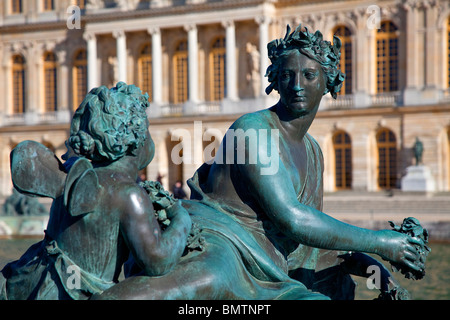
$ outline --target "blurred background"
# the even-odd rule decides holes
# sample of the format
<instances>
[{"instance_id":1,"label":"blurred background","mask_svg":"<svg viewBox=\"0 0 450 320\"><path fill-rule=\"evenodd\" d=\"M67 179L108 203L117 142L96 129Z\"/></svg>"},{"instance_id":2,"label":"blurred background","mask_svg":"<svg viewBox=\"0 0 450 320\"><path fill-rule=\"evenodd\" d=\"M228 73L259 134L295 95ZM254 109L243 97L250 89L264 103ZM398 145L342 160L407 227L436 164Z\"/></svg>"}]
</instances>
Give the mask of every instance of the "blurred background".
<instances>
[{"instance_id":1,"label":"blurred background","mask_svg":"<svg viewBox=\"0 0 450 320\"><path fill-rule=\"evenodd\" d=\"M294 28L301 24L313 32L320 30L326 40L333 41L333 35L338 35L342 42L340 67L347 77L336 101L328 95L323 97L320 109L310 131L321 146L324 156L324 212L346 222L373 229L389 228L388 219L400 224L404 217L415 216L429 231L431 240L448 254L439 256L449 263L448 242L450 235L450 0L327 1L269 0L1 0L0 5L0 205L0 234L5 238L34 235L39 238L45 228L50 204L48 199L29 199L13 192L9 163L9 153L22 140L35 140L50 148L59 158L66 150L64 142L68 138L71 116L91 88L103 85L111 87L120 81L136 85L149 94L149 129L157 148L154 160L141 174L141 179L160 180L166 189L172 191L176 182L181 180L185 192L190 195L185 183L203 162L212 159L226 130L240 115L269 107L278 101L278 93L266 94L267 42L284 37L287 24ZM437 297L450 297L450 282L438 277L437 284L446 286ZM179 165L172 160L174 149L185 160ZM5 252L10 257L12 243L7 241ZM423 151L419 152L417 141L421 143Z\"/></svg>"}]
</instances>

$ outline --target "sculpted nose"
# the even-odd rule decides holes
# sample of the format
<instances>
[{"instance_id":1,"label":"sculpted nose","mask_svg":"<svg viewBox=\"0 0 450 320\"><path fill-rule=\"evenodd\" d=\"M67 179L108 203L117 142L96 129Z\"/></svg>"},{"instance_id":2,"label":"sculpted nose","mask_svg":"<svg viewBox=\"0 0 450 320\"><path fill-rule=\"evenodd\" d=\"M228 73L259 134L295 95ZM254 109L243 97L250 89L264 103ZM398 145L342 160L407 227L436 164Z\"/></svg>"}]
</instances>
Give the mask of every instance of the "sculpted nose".
<instances>
[{"instance_id":1,"label":"sculpted nose","mask_svg":"<svg viewBox=\"0 0 450 320\"><path fill-rule=\"evenodd\" d=\"M293 85L292 90L298 94L302 93L304 90L304 88L301 82L301 78L302 77L299 76L295 77L295 81Z\"/></svg>"},{"instance_id":2,"label":"sculpted nose","mask_svg":"<svg viewBox=\"0 0 450 320\"><path fill-rule=\"evenodd\" d=\"M299 85L295 85L293 88L293 91L297 93L298 94L302 93L304 90L304 88L303 87Z\"/></svg>"}]
</instances>

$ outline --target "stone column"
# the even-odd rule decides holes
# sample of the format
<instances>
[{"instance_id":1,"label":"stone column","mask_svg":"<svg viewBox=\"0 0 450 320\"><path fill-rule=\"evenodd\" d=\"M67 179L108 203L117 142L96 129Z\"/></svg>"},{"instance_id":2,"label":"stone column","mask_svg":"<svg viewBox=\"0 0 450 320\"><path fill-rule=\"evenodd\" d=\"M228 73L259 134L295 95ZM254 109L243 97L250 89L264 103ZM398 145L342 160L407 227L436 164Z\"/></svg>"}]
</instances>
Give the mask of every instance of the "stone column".
<instances>
[{"instance_id":1,"label":"stone column","mask_svg":"<svg viewBox=\"0 0 450 320\"><path fill-rule=\"evenodd\" d=\"M58 78L57 93L57 106L58 108L57 113L57 117L58 121L63 122L70 122L69 99L69 80L70 72L69 65L67 61L67 51L57 51L58 66L59 64L57 80Z\"/></svg>"},{"instance_id":2,"label":"stone column","mask_svg":"<svg viewBox=\"0 0 450 320\"><path fill-rule=\"evenodd\" d=\"M255 19L259 26L259 41L260 63L260 67L261 87L261 91L260 95L265 97L265 90L268 85L268 82L265 76L265 74L269 65L269 60L268 56L267 45L269 41L269 28L270 18L262 16Z\"/></svg>"},{"instance_id":3,"label":"stone column","mask_svg":"<svg viewBox=\"0 0 450 320\"><path fill-rule=\"evenodd\" d=\"M434 3L430 1L425 1L424 3L426 19L425 51L426 55L425 60L425 88L424 99L430 102L437 102L438 76L443 69L438 62L438 55L437 49L438 45L437 36L438 31L436 25L439 13L439 7Z\"/></svg>"},{"instance_id":4,"label":"stone column","mask_svg":"<svg viewBox=\"0 0 450 320\"><path fill-rule=\"evenodd\" d=\"M98 87L99 79L98 79L97 56L97 42L95 34L91 33L85 33L83 37L87 42L88 76L87 82L88 86L88 91L95 87Z\"/></svg>"},{"instance_id":5,"label":"stone column","mask_svg":"<svg viewBox=\"0 0 450 320\"><path fill-rule=\"evenodd\" d=\"M408 105L420 103L420 99L418 90L420 86L419 77L419 50L418 39L419 35L417 30L418 26L418 10L415 3L406 3L403 5L406 15L406 50L408 53L406 56L406 87L403 94L404 104Z\"/></svg>"},{"instance_id":6,"label":"stone column","mask_svg":"<svg viewBox=\"0 0 450 320\"><path fill-rule=\"evenodd\" d=\"M188 34L188 84L189 82L188 91L188 99L191 104L194 104L198 102L198 34L196 25L188 25L184 27Z\"/></svg>"},{"instance_id":7,"label":"stone column","mask_svg":"<svg viewBox=\"0 0 450 320\"><path fill-rule=\"evenodd\" d=\"M162 102L162 57L161 32L159 28L152 28L148 29L148 33L152 36L152 102L155 104L160 105Z\"/></svg>"},{"instance_id":8,"label":"stone column","mask_svg":"<svg viewBox=\"0 0 450 320\"><path fill-rule=\"evenodd\" d=\"M126 40L126 36L124 31L114 31L113 33L113 37L116 38L116 53L117 57L118 69L117 80L120 81L127 82L127 59Z\"/></svg>"},{"instance_id":9,"label":"stone column","mask_svg":"<svg viewBox=\"0 0 450 320\"><path fill-rule=\"evenodd\" d=\"M235 26L233 21L226 21L221 24L226 28L226 98L230 100L238 100L237 87L237 66L236 59L237 61L236 52L236 45Z\"/></svg>"},{"instance_id":10,"label":"stone column","mask_svg":"<svg viewBox=\"0 0 450 320\"><path fill-rule=\"evenodd\" d=\"M363 9L354 9L352 13L356 22L357 27L356 32L356 40L354 44L356 48L356 53L353 59L355 65L353 78L355 90L353 94L354 104L355 108L363 108L369 106L371 102L370 94L373 92L370 86L370 78L375 76L373 68L371 69L371 63L375 65L374 56L371 52L371 50L375 50L370 42L374 42L374 26L368 24L367 12L365 8Z\"/></svg>"},{"instance_id":11,"label":"stone column","mask_svg":"<svg viewBox=\"0 0 450 320\"><path fill-rule=\"evenodd\" d=\"M1 76L0 81L3 81L3 91L1 95L1 100L3 104L0 108L0 125L4 125L2 124L5 123L5 117L2 115L7 115L12 114L12 58L13 48L6 48L9 50L3 50L2 67L1 71L3 72Z\"/></svg>"},{"instance_id":12,"label":"stone column","mask_svg":"<svg viewBox=\"0 0 450 320\"><path fill-rule=\"evenodd\" d=\"M27 54L26 61L27 65L25 73L25 112L24 117L26 125L31 125L37 123L39 119L38 115L42 112L40 103L41 99L40 80L39 76L43 67L42 54L42 50L33 40L27 44Z\"/></svg>"}]
</instances>

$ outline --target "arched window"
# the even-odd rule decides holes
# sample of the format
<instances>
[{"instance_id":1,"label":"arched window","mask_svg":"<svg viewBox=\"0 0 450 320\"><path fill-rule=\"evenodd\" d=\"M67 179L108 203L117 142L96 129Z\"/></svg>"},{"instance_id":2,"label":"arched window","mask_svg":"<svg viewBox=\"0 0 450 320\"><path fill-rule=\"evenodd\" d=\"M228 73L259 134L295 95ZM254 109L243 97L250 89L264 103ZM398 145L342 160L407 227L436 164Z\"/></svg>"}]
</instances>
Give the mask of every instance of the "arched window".
<instances>
[{"instance_id":1,"label":"arched window","mask_svg":"<svg viewBox=\"0 0 450 320\"><path fill-rule=\"evenodd\" d=\"M377 93L396 91L399 89L398 80L398 73L399 69L398 62L398 41L397 28L391 21L386 21L381 23L380 27L377 31L376 40L377 57L376 61L377 71Z\"/></svg>"},{"instance_id":2,"label":"arched window","mask_svg":"<svg viewBox=\"0 0 450 320\"><path fill-rule=\"evenodd\" d=\"M52 112L57 110L57 85L58 81L57 78L57 59L56 55L52 52L46 52L44 55L44 90L45 112Z\"/></svg>"},{"instance_id":3,"label":"arched window","mask_svg":"<svg viewBox=\"0 0 450 320\"><path fill-rule=\"evenodd\" d=\"M176 47L173 59L174 71L174 103L185 103L188 99L188 54L187 41L183 40L178 43Z\"/></svg>"},{"instance_id":4,"label":"arched window","mask_svg":"<svg viewBox=\"0 0 450 320\"><path fill-rule=\"evenodd\" d=\"M395 188L397 181L397 146L395 134L389 129L383 128L378 131L376 138L377 138L378 160L378 184L380 188L386 189Z\"/></svg>"},{"instance_id":5,"label":"arched window","mask_svg":"<svg viewBox=\"0 0 450 320\"><path fill-rule=\"evenodd\" d=\"M352 185L352 152L351 141L350 137L346 132L342 131L337 131L333 136L333 146L335 157L335 183L336 189L350 189Z\"/></svg>"},{"instance_id":6,"label":"arched window","mask_svg":"<svg viewBox=\"0 0 450 320\"><path fill-rule=\"evenodd\" d=\"M24 113L26 109L25 101L26 83L26 63L25 58L21 55L14 55L12 58L12 79L13 81L12 86L13 108L12 112L16 114Z\"/></svg>"},{"instance_id":7,"label":"arched window","mask_svg":"<svg viewBox=\"0 0 450 320\"><path fill-rule=\"evenodd\" d=\"M78 108L87 93L87 54L86 50L82 49L75 54L73 70L73 106L74 110Z\"/></svg>"},{"instance_id":8,"label":"arched window","mask_svg":"<svg viewBox=\"0 0 450 320\"><path fill-rule=\"evenodd\" d=\"M341 25L342 26L337 26L334 30L334 34L339 37L342 43L341 50L341 55L339 69L340 67L341 72L345 73L346 77L340 92L339 93L343 95L352 93L352 48L351 33L350 29L346 27Z\"/></svg>"},{"instance_id":9,"label":"arched window","mask_svg":"<svg viewBox=\"0 0 450 320\"><path fill-rule=\"evenodd\" d=\"M138 62L138 77L139 77L138 81L140 89L145 93L148 93L149 97L149 101L152 101L152 65L151 46L147 43L141 50L139 55Z\"/></svg>"},{"instance_id":10,"label":"arched window","mask_svg":"<svg viewBox=\"0 0 450 320\"><path fill-rule=\"evenodd\" d=\"M225 64L226 62L226 57L225 38L221 37L215 40L212 45L210 56L211 84L211 95L212 101L218 101L222 100L225 96L226 92L226 76L225 72L226 68Z\"/></svg>"}]
</instances>

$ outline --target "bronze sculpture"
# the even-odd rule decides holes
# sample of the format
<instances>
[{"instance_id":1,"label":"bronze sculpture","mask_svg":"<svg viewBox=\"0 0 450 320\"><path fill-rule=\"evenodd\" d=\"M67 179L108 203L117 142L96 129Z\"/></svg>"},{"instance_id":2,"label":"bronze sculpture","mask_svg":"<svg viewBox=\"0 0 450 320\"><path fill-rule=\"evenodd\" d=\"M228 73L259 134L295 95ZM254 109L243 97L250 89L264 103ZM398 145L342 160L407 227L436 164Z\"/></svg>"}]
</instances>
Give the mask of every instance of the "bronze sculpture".
<instances>
[{"instance_id":1,"label":"bronze sculpture","mask_svg":"<svg viewBox=\"0 0 450 320\"><path fill-rule=\"evenodd\" d=\"M288 28L285 38L269 42L268 49L272 65L268 68L269 86L266 93L276 90L280 95L280 102L270 108L242 116L230 127L213 162L203 164L188 182L192 199L176 201L165 195L158 184L142 184L147 193L136 185L137 171L151 160L153 147L141 109L122 103L121 96L111 97L103 87L94 90L86 99L103 99L99 109L109 111L118 105L126 105L125 109L113 111L130 116L140 114L123 122L114 120L108 125L99 125L103 138L91 139L87 133L99 123L87 123L81 116L89 103L82 103L74 117L66 162L62 164L44 150L29 141L12 152L12 170L15 187L22 192L54 197L54 208L45 240L28 251L22 259L3 269L3 287L20 293L17 283L26 280L27 263L38 263L55 255L59 266L69 263L65 253L71 250L69 243L81 243L69 256L79 257L79 267L89 272L84 276L90 281L92 272L97 278L85 284L98 286L85 295L86 287L74 294L67 288L49 286L48 295L34 295L30 298L76 298L113 299L353 299L354 287L350 274L364 275L369 265L378 265L381 270L381 291L383 296L392 297L402 291L380 263L364 253L374 253L405 268L419 272L423 271L425 261L417 249L424 250L423 239L390 230L374 231L355 227L336 220L322 212L322 190L323 158L319 145L307 132L317 112L322 96L328 92L335 98L345 77L339 70L340 40L335 36L333 44L323 40L319 31L313 34L300 26L293 32ZM47 181L48 174L53 174L59 183L46 186L24 178L20 161L31 161L26 157L36 151L39 156L31 160L39 162L44 156L52 160L41 172L42 181ZM116 284L118 268L127 257L114 250L118 245L125 251L130 250L133 255L125 280ZM118 84L114 90L129 92L132 100L144 105L146 97L135 91L135 87ZM138 215L129 217L119 209L145 202L145 206L137 206ZM153 207L161 204L168 217L163 214L155 220ZM154 240L155 231L163 240L159 249ZM151 199L157 193L162 201ZM137 136L148 137L139 143ZM94 114L103 120L103 112ZM119 133L111 140L114 130ZM101 247L102 240L110 240ZM57 275L62 279L62 268ZM137 131L129 130L128 124Z\"/></svg>"},{"instance_id":2,"label":"bronze sculpture","mask_svg":"<svg viewBox=\"0 0 450 320\"><path fill-rule=\"evenodd\" d=\"M206 243L204 251L186 254L169 274L156 278L141 276L131 277L108 290L96 298L115 299L293 299L352 299L354 286L348 273L363 275L369 265L380 265L377 261L362 252L375 253L385 259L398 263L414 270L421 270L425 267L415 248L424 246L422 240L388 230L375 231L359 228L340 222L321 212L323 159L319 146L307 132L316 114L322 96L328 92L335 98L344 78L338 69L340 42L336 36L333 44L323 40L319 30L313 35L299 26L292 34L288 28L285 38L271 42L268 47L272 64L267 71L270 83L267 93L274 89L280 93L280 101L271 108L242 116L230 128L213 163L202 165L188 182L192 192L191 199L182 201L195 223L199 225ZM383 268L382 293L388 296L390 277L389 272ZM249 132L257 133L258 145L254 150L249 142L241 149L242 141L250 141ZM279 154L277 168L267 161L267 154ZM279 139L269 138L269 132L279 135ZM257 154L257 161L251 161L255 149ZM394 284L396 292L403 290Z\"/></svg>"},{"instance_id":3,"label":"bronze sculpture","mask_svg":"<svg viewBox=\"0 0 450 320\"><path fill-rule=\"evenodd\" d=\"M422 164L422 158L424 149L423 144L419 139L417 136L416 138L413 149L414 150L415 164L416 166L420 166L418 165Z\"/></svg>"},{"instance_id":4,"label":"bronze sculpture","mask_svg":"<svg viewBox=\"0 0 450 320\"><path fill-rule=\"evenodd\" d=\"M178 203L168 203L166 210L172 223L163 233L155 216L151 198L136 182L139 170L147 166L154 154L154 144L147 129L148 122L145 110L148 106L147 97L136 87L120 83L110 90L103 86L92 90L77 110L73 118L70 137L67 144L68 152L64 157L66 161L63 165L51 151L37 142L25 141L18 145L11 154L11 170L15 188L23 193L54 198L44 239L34 245L18 260L7 265L0 274L0 297L4 299L87 299L96 293L100 293L117 282L123 264L128 258L130 252L146 274L160 275L169 271L184 251L191 226L189 215Z\"/></svg>"}]
</instances>

